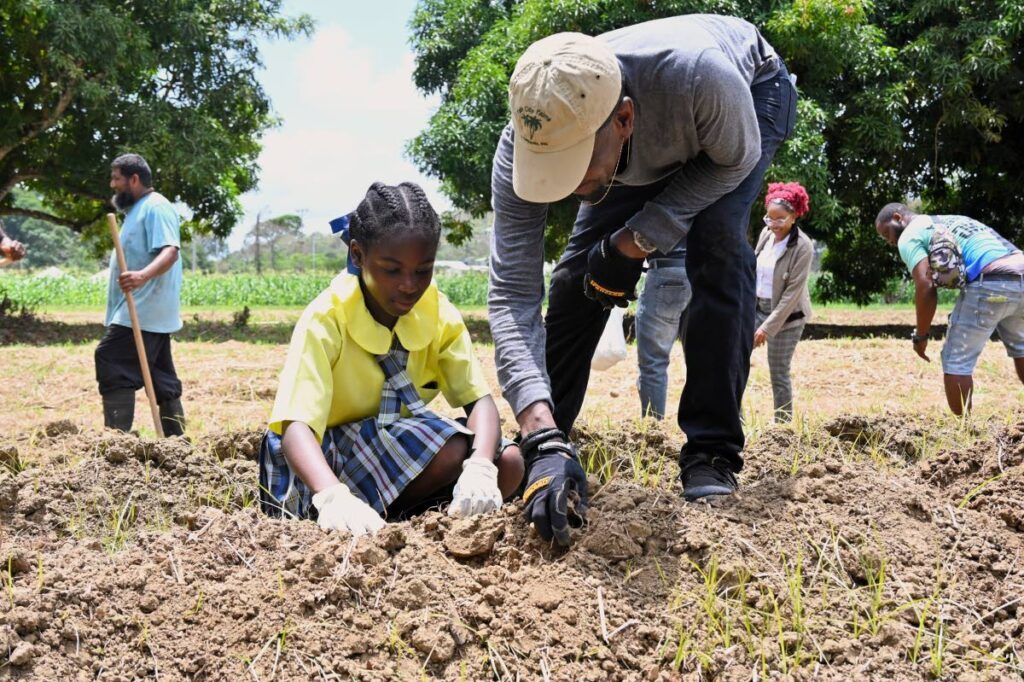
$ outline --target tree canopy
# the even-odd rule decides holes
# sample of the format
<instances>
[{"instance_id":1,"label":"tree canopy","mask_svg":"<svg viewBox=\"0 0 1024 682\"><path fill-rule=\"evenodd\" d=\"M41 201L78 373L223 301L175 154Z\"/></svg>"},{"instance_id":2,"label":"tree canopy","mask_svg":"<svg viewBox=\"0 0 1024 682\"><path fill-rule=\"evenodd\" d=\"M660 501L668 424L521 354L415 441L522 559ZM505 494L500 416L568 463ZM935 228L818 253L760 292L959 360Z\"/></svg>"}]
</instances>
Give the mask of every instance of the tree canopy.
<instances>
[{"instance_id":1,"label":"tree canopy","mask_svg":"<svg viewBox=\"0 0 1024 682\"><path fill-rule=\"evenodd\" d=\"M190 229L226 236L242 212L237 197L256 186L260 136L275 123L267 96L255 76L262 63L256 42L262 37L288 38L312 31L310 17L279 17L281 0L150 0L144 3L119 0L0 0L0 214L41 219L85 233L104 231L100 216L109 209L109 162L118 154L130 151L144 155L153 169L155 187L170 199L184 202L192 211ZM15 188L20 186L42 197L46 210L17 203Z\"/></svg>"},{"instance_id":2,"label":"tree canopy","mask_svg":"<svg viewBox=\"0 0 1024 682\"><path fill-rule=\"evenodd\" d=\"M288 237L295 239L301 237L303 221L300 216L291 213L264 220L258 216L257 221L252 230L245 235L244 246L253 248L254 254L256 273L262 273L261 248L267 248L270 253L270 263L271 269L278 269L275 247L280 239Z\"/></svg>"},{"instance_id":3,"label":"tree canopy","mask_svg":"<svg viewBox=\"0 0 1024 682\"><path fill-rule=\"evenodd\" d=\"M1024 4L1002 0L976 0L958 3L943 0L620 0L421 0L410 25L416 58L415 81L422 92L441 95L441 104L426 129L409 144L409 153L422 171L437 177L456 209L477 217L489 210L491 160L498 137L508 119L507 82L518 56L535 40L561 30L595 34L654 18L695 12L737 15L757 25L797 76L800 95L798 127L768 172L768 180L798 180L810 190L812 208L804 227L827 245L819 294L865 301L902 270L895 255L875 234L872 223L879 208L888 201L915 198L927 211L964 213L988 223L1017 244L1024 242L1024 168L1020 162L1024 144ZM567 235L576 207L571 201L554 207L549 216L549 246L552 256ZM469 234L469 221L447 221L456 236Z\"/></svg>"}]
</instances>

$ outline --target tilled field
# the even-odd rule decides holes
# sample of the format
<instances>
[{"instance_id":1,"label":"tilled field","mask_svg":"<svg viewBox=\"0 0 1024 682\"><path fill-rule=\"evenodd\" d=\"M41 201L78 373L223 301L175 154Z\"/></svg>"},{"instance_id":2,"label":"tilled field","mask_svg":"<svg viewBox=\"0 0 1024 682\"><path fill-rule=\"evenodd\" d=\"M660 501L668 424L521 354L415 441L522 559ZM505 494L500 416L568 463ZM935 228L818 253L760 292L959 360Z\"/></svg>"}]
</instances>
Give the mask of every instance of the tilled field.
<instances>
[{"instance_id":1,"label":"tilled field","mask_svg":"<svg viewBox=\"0 0 1024 682\"><path fill-rule=\"evenodd\" d=\"M554 549L532 535L517 503L489 515L459 522L433 511L354 544L345 534L323 532L312 523L268 519L255 507L257 432L206 434L195 444L179 439L156 442L109 432L81 431L72 422L53 422L30 437L0 445L0 679L362 679L705 679L740 680L786 675L791 679L1020 679L1024 673L1024 414L997 422L938 433L933 423L906 417L841 417L814 429L770 429L750 447L740 495L710 504L685 504L675 479L678 437L648 421L578 434L583 458L592 472L590 523L567 552Z\"/></svg>"}]
</instances>

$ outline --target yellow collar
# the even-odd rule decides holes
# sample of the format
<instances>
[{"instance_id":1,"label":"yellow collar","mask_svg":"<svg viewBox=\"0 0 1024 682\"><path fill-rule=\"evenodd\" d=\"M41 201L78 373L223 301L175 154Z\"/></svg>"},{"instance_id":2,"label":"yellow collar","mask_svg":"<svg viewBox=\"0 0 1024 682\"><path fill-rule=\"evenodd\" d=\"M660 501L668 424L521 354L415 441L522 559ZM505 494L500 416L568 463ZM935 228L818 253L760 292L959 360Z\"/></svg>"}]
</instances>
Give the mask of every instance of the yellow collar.
<instances>
[{"instance_id":1,"label":"yellow collar","mask_svg":"<svg viewBox=\"0 0 1024 682\"><path fill-rule=\"evenodd\" d=\"M336 304L342 311L347 333L365 350L374 355L384 355L391 349L392 331L374 319L366 305L357 275L342 273L333 280L330 287L336 297ZM415 351L425 348L434 338L438 323L439 310L437 285L432 281L424 294L409 313L399 317L393 331L406 350Z\"/></svg>"}]
</instances>

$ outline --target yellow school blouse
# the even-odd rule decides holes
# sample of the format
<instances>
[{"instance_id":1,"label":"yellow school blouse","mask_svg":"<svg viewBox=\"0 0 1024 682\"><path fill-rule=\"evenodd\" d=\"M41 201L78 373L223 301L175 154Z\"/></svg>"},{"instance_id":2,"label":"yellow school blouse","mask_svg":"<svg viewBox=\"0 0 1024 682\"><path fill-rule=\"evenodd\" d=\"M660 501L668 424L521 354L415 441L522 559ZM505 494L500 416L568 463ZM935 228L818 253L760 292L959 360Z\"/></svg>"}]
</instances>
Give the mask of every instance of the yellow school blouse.
<instances>
[{"instance_id":1,"label":"yellow school blouse","mask_svg":"<svg viewBox=\"0 0 1024 682\"><path fill-rule=\"evenodd\" d=\"M365 304L358 277L343 272L306 308L294 330L268 427L280 436L286 422L297 421L307 424L321 441L326 428L354 422L378 415L385 376L374 357L389 352L394 333L409 352L407 372L424 403L429 403L440 391L452 407L461 407L491 393L488 384L472 348L471 338L459 312L432 282L423 296L409 312L398 319L393 331L374 320Z\"/></svg>"}]
</instances>

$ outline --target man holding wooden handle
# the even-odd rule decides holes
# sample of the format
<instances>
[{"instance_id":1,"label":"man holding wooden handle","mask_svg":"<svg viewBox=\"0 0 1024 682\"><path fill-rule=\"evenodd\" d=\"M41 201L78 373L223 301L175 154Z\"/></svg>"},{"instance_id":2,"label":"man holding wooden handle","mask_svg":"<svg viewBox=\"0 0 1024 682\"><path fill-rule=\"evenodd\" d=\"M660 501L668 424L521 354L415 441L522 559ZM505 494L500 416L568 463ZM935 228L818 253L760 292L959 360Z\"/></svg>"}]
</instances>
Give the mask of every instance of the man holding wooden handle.
<instances>
[{"instance_id":1,"label":"man holding wooden handle","mask_svg":"<svg viewBox=\"0 0 1024 682\"><path fill-rule=\"evenodd\" d=\"M161 425L166 436L183 435L185 421L181 403L182 385L176 374L172 358L170 335L183 326L179 315L182 268L178 255L180 244L179 219L170 202L152 188L152 172L144 158L136 154L123 154L111 163L110 188L116 192L111 202L125 216L120 235L128 270L121 272L115 254L111 256L105 334L95 351L96 376L103 402L105 427L130 431L134 416L135 394L144 384L125 293L132 292L136 307L147 359L159 408Z\"/></svg>"}]
</instances>

